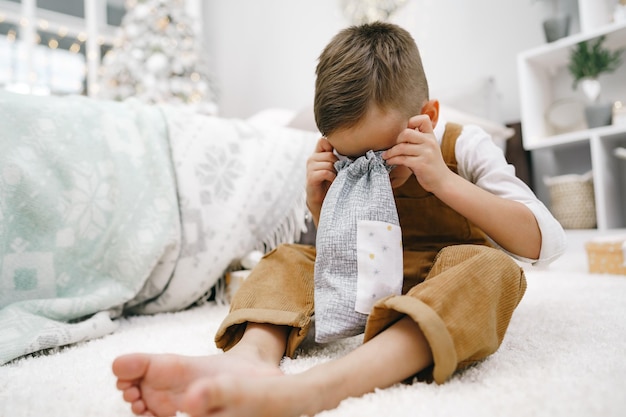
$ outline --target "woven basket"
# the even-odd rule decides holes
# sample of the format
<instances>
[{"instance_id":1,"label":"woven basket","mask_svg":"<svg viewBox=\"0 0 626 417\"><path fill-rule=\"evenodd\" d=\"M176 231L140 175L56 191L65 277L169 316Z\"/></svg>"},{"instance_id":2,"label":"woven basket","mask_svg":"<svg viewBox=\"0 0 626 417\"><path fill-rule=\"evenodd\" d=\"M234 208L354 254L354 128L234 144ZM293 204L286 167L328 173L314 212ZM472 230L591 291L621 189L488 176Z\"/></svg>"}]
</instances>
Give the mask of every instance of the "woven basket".
<instances>
[{"instance_id":1,"label":"woven basket","mask_svg":"<svg viewBox=\"0 0 626 417\"><path fill-rule=\"evenodd\" d=\"M548 178L544 178L544 182L548 187L551 201L550 210L554 216L561 224L566 229L587 229L596 227L596 215L592 171L582 175L572 174Z\"/></svg>"}]
</instances>

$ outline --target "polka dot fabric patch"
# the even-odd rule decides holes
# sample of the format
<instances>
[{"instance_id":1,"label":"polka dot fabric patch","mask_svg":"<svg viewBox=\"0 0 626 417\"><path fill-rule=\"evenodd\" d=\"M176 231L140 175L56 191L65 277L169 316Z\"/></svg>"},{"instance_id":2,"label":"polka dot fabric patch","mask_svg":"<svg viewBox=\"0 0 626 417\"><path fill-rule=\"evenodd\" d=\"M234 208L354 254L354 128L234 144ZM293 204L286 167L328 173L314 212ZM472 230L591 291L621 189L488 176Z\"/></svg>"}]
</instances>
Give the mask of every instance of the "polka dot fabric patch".
<instances>
[{"instance_id":1,"label":"polka dot fabric patch","mask_svg":"<svg viewBox=\"0 0 626 417\"><path fill-rule=\"evenodd\" d=\"M402 238L400 226L378 221L360 220L357 225L357 296L355 306L355 311L365 314L369 314L375 302L380 299L389 295L399 295L402 289L403 277Z\"/></svg>"}]
</instances>

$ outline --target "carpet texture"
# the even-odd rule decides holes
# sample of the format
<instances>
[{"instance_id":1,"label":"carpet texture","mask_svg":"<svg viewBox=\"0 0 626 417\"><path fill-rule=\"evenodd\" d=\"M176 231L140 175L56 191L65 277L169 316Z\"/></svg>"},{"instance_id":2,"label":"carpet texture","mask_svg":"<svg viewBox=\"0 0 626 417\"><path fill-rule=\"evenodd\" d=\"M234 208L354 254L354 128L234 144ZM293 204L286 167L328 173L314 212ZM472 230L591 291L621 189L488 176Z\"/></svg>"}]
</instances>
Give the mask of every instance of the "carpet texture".
<instances>
[{"instance_id":1,"label":"carpet texture","mask_svg":"<svg viewBox=\"0 0 626 417\"><path fill-rule=\"evenodd\" d=\"M513 318L501 348L492 356L441 385L418 383L411 385L398 385L357 398L346 399L336 409L320 413L320 417L411 416L507 416L620 417L626 415L626 276L588 274L583 244L590 236L589 232L568 232L570 242L567 254L544 270L526 267L528 290ZM115 387L115 380L110 370L112 359L123 353L139 351L150 352L172 352L191 355L218 353L213 343L213 336L228 307L208 304L187 311L122 319L120 328L110 336L50 352L46 355L26 357L0 367L0 417L30 416L45 417L67 416L124 417L133 415ZM294 359L285 359L281 366L286 373L295 373L342 355L360 344L360 336L322 346L307 342Z\"/></svg>"}]
</instances>

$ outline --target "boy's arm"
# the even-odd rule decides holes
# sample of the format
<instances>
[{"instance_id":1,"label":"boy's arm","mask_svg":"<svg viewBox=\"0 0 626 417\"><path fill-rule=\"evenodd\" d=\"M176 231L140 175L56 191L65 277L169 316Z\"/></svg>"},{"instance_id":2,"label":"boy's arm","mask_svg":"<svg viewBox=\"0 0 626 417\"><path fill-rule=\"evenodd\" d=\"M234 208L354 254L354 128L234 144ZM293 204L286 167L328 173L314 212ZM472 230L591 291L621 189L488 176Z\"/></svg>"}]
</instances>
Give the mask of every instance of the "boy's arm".
<instances>
[{"instance_id":1,"label":"boy's arm","mask_svg":"<svg viewBox=\"0 0 626 417\"><path fill-rule=\"evenodd\" d=\"M510 252L528 259L538 259L541 251L542 236L539 226L532 212L524 204L494 195L449 170L443 159L439 144L433 132L432 125L428 116L420 115L410 119L408 128L399 135L398 144L383 154L388 163L395 165L403 165L409 167L424 189L434 194L446 204L480 228L501 247Z\"/></svg>"},{"instance_id":2,"label":"boy's arm","mask_svg":"<svg viewBox=\"0 0 626 417\"><path fill-rule=\"evenodd\" d=\"M315 226L317 227L323 201L330 185L334 180L336 176L336 171L333 165L338 159L334 153L332 145L324 138L320 138L317 143L314 151L307 161L306 191L307 199L307 206L312 215Z\"/></svg>"},{"instance_id":3,"label":"boy's arm","mask_svg":"<svg viewBox=\"0 0 626 417\"><path fill-rule=\"evenodd\" d=\"M529 259L538 259L540 255L542 238L540 228L534 215L528 207L521 203L503 198L486 191L458 175L452 173L432 192L442 201L481 229L500 246L510 252Z\"/></svg>"}]
</instances>

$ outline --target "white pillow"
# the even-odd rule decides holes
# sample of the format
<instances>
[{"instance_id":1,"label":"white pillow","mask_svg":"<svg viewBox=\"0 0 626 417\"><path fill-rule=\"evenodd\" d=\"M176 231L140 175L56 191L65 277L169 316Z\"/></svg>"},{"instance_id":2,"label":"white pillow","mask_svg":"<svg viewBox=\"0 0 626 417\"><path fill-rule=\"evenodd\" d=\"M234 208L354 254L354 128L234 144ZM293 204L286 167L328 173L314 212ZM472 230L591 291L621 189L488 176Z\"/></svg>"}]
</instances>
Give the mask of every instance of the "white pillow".
<instances>
[{"instance_id":1,"label":"white pillow","mask_svg":"<svg viewBox=\"0 0 626 417\"><path fill-rule=\"evenodd\" d=\"M447 121L463 125L472 124L480 127L491 136L493 140L501 149L506 150L506 141L514 135L514 129L508 127L499 123L465 113L455 108L440 103L440 116Z\"/></svg>"},{"instance_id":2,"label":"white pillow","mask_svg":"<svg viewBox=\"0 0 626 417\"><path fill-rule=\"evenodd\" d=\"M258 127L268 127L285 126L296 116L296 112L291 110L279 108L267 108L269 109L262 110L249 117L246 121Z\"/></svg>"},{"instance_id":3,"label":"white pillow","mask_svg":"<svg viewBox=\"0 0 626 417\"><path fill-rule=\"evenodd\" d=\"M288 126L302 130L313 131L318 131L314 118L313 107L309 106L297 112L291 110L276 108L272 108L260 111L248 119L248 122L265 127L274 126ZM450 106L445 105L440 103L440 109L441 117L447 121L465 125L470 124L477 125L490 134L494 141L501 149L505 150L506 146L506 141L514 135L514 130L500 123L469 114Z\"/></svg>"}]
</instances>

